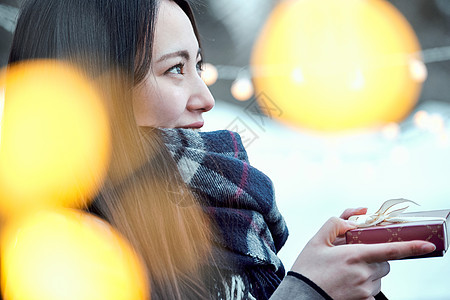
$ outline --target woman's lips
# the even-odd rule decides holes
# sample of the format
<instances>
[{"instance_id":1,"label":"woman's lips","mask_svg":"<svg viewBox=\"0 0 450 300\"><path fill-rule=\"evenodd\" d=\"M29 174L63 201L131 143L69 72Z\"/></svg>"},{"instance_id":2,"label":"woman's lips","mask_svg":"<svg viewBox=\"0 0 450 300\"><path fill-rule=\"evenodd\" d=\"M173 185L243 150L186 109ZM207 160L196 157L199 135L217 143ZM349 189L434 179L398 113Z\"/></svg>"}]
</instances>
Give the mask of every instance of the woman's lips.
<instances>
[{"instance_id":1,"label":"woman's lips","mask_svg":"<svg viewBox=\"0 0 450 300\"><path fill-rule=\"evenodd\" d=\"M199 128L203 127L204 123L203 121L198 121L200 122L196 122L182 127L180 128L191 129L201 129Z\"/></svg>"}]
</instances>

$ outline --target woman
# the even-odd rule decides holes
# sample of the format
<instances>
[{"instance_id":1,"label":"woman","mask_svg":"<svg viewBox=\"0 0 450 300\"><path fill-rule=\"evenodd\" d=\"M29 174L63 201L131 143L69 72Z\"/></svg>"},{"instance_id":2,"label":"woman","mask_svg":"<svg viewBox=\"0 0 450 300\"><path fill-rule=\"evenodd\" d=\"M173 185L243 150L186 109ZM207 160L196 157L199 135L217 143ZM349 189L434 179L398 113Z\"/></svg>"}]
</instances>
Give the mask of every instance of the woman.
<instances>
[{"instance_id":1,"label":"woman","mask_svg":"<svg viewBox=\"0 0 450 300\"><path fill-rule=\"evenodd\" d=\"M334 246L333 242L348 229L355 228L352 224L337 218L331 218L311 240L299 256L290 273L284 278L284 267L276 254L287 239L287 230L274 202L271 182L265 175L249 165L246 154L238 135L227 131L204 133L193 130L203 126L202 114L213 107L213 98L200 78L201 54L196 26L189 4L184 0L31 0L26 3L19 18L11 50L10 63L37 58L54 58L67 60L77 65L101 87L110 109L113 138L113 157L108 176L103 188L89 209L109 221L126 236L145 261L151 284L152 299L267 299L273 294L272 299L322 299L330 296L335 299L372 299L380 290L381 279L389 272L388 260L430 252L430 244L423 242L371 245L352 245ZM342 215L343 219L362 210L348 210Z\"/></svg>"},{"instance_id":2,"label":"woman","mask_svg":"<svg viewBox=\"0 0 450 300\"><path fill-rule=\"evenodd\" d=\"M30 59L49 58L63 59L80 67L100 88L110 110L113 139L113 149L111 165L105 184L90 210L111 222L129 240L145 261L151 281L152 299L195 299L208 298L200 272L200 262L209 252L209 223L178 175L176 167L157 132L149 129L144 133L138 127L134 117L131 89L145 78L151 59L151 43L157 6L157 1L84 1L37 0L25 2L18 20L9 60L10 64Z\"/></svg>"}]
</instances>

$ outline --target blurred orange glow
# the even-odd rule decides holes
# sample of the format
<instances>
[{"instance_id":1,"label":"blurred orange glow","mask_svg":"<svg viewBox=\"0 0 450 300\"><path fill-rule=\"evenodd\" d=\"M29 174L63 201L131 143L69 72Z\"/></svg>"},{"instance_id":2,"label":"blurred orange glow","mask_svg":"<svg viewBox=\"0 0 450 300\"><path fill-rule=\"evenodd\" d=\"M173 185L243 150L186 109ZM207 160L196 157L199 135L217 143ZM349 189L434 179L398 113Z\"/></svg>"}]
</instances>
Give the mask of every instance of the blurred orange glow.
<instances>
[{"instance_id":1,"label":"blurred orange glow","mask_svg":"<svg viewBox=\"0 0 450 300\"><path fill-rule=\"evenodd\" d=\"M0 146L1 144L1 134L2 122L3 116L4 100L4 89L0 88Z\"/></svg>"},{"instance_id":2,"label":"blurred orange glow","mask_svg":"<svg viewBox=\"0 0 450 300\"><path fill-rule=\"evenodd\" d=\"M0 151L0 210L1 214L16 213L43 206L60 205L74 207L83 206L97 191L106 173L110 154L110 137L108 116L101 98L92 85L73 68L60 62L41 60L9 66L1 75L0 88L5 88L5 94Z\"/></svg>"},{"instance_id":3,"label":"blurred orange glow","mask_svg":"<svg viewBox=\"0 0 450 300\"><path fill-rule=\"evenodd\" d=\"M1 273L1 286L4 299L40 300L96 300L100 299L117 300L139 300L148 299L149 288L144 270L138 258L127 242L112 229L108 224L93 216L76 210L68 209L62 209L55 211L38 211L10 225L2 232Z\"/></svg>"},{"instance_id":4,"label":"blurred orange glow","mask_svg":"<svg viewBox=\"0 0 450 300\"><path fill-rule=\"evenodd\" d=\"M286 0L279 3L273 11L255 44L251 60L256 93L263 93L278 105L283 113L278 120L297 127L326 131L335 131L358 128L378 127L389 122L399 122L407 116L416 103L426 76L426 68L420 56L420 44L410 24L392 4L384 0L372 0L368 1L356 0Z\"/></svg>"}]
</instances>

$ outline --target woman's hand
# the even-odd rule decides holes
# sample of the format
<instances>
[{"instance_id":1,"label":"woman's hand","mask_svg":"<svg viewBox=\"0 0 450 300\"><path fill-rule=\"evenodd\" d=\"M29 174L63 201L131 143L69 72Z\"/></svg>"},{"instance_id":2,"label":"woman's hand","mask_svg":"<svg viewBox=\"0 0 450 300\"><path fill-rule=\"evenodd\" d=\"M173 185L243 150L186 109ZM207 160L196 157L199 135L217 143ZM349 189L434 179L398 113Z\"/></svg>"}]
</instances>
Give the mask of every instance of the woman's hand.
<instances>
[{"instance_id":1,"label":"woman's hand","mask_svg":"<svg viewBox=\"0 0 450 300\"><path fill-rule=\"evenodd\" d=\"M363 215L367 213L367 208L363 207L359 207L361 208L349 208L344 211L341 215L340 218L346 220L348 220L350 216L357 215Z\"/></svg>"},{"instance_id":2,"label":"woman's hand","mask_svg":"<svg viewBox=\"0 0 450 300\"><path fill-rule=\"evenodd\" d=\"M348 220L351 216L361 215L365 215L367 212L367 207L359 207L357 208L348 208L341 214L340 218L344 220ZM339 236L334 240L333 245L337 246L340 245L345 245L345 237L343 234Z\"/></svg>"},{"instance_id":3,"label":"woman's hand","mask_svg":"<svg viewBox=\"0 0 450 300\"><path fill-rule=\"evenodd\" d=\"M363 207L359 207L361 208L349 208L344 211L341 215L340 218L344 220L348 220L349 217L355 215L363 215L367 213L367 208ZM342 245L346 244L346 243L344 235L341 235L337 237L333 243L333 245L337 246L338 245Z\"/></svg>"},{"instance_id":4,"label":"woman's hand","mask_svg":"<svg viewBox=\"0 0 450 300\"><path fill-rule=\"evenodd\" d=\"M298 257L292 268L294 272L300 273L314 282L336 300L367 299L374 299L374 295L379 294L381 287L381 278L387 275L390 269L387 261L399 259L410 256L421 255L434 251L435 247L432 243L421 241L399 242L376 244L353 244L336 246L332 244L338 236L342 236L347 231L355 228L354 223L334 217L329 219L308 243Z\"/></svg>"}]
</instances>

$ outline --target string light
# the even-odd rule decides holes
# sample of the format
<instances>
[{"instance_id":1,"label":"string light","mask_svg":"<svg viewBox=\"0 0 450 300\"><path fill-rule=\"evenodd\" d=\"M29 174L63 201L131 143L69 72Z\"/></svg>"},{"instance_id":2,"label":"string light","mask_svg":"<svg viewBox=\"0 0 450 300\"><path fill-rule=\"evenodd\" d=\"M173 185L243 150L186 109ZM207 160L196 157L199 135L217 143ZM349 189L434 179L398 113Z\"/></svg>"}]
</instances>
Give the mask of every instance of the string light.
<instances>
[{"instance_id":1,"label":"string light","mask_svg":"<svg viewBox=\"0 0 450 300\"><path fill-rule=\"evenodd\" d=\"M214 84L219 80L233 80L231 86L231 94L236 100L243 101L249 100L255 93L254 86L251 78L259 76L268 76L268 74L277 74L282 71L284 72L287 66L278 65L264 66L266 65L254 66L250 69L226 65L220 65L216 66L210 63L205 63L202 78L209 87ZM415 55L409 59L409 69L411 78L418 82L424 82L428 76L427 63L450 60L450 46L448 47L440 47L429 49L423 49ZM416 128L428 131L437 135L441 145L450 145L450 135L445 133L445 121L443 117L437 114L431 114L424 110L420 110L414 113L412 120ZM401 133L399 124L393 122L385 125L379 130L383 137L388 140L394 140L398 139ZM366 79L362 71L357 69L353 74L350 83L352 87L357 90L363 88L366 83ZM305 76L301 68L295 67L291 72L291 80L297 84L305 84ZM2 102L0 97L0 120L1 122ZM244 76L241 74L245 72Z\"/></svg>"},{"instance_id":2,"label":"string light","mask_svg":"<svg viewBox=\"0 0 450 300\"><path fill-rule=\"evenodd\" d=\"M434 113L436 114L430 114L425 111L421 110L414 114L413 120L415 125L420 129L428 130L429 131L433 133L439 133L444 131L445 129L445 122L443 118L440 114Z\"/></svg>"},{"instance_id":3,"label":"string light","mask_svg":"<svg viewBox=\"0 0 450 300\"><path fill-rule=\"evenodd\" d=\"M239 78L234 81L231 87L231 93L235 99L239 100L240 101L245 101L251 98L254 92L254 88L252 83L250 79L247 77L241 77L243 78Z\"/></svg>"},{"instance_id":4,"label":"string light","mask_svg":"<svg viewBox=\"0 0 450 300\"><path fill-rule=\"evenodd\" d=\"M418 110L414 115L413 120L415 125L420 129L424 129L428 127L429 120L429 116L427 112L423 110Z\"/></svg>"},{"instance_id":5,"label":"string light","mask_svg":"<svg viewBox=\"0 0 450 300\"><path fill-rule=\"evenodd\" d=\"M213 64L209 63L205 63L203 66L203 70L201 76L206 85L210 86L214 84L217 81L219 74L217 69Z\"/></svg>"},{"instance_id":6,"label":"string light","mask_svg":"<svg viewBox=\"0 0 450 300\"><path fill-rule=\"evenodd\" d=\"M411 75L411 77L415 80L419 82L423 82L427 79L428 73L427 68L423 61L415 58L410 60L409 67Z\"/></svg>"}]
</instances>

